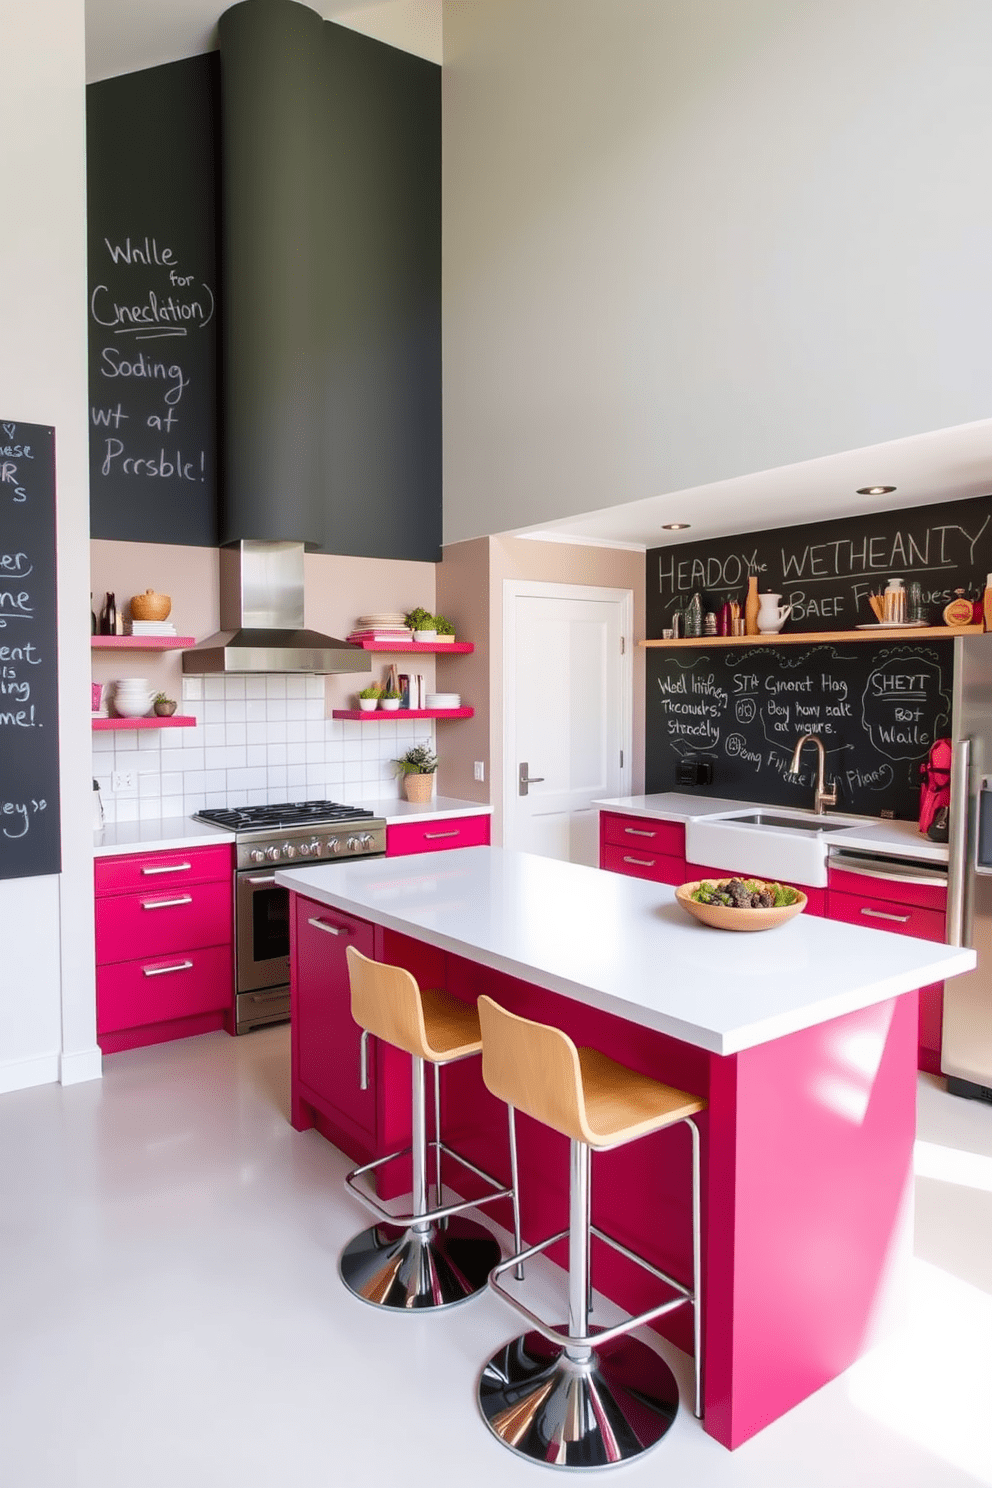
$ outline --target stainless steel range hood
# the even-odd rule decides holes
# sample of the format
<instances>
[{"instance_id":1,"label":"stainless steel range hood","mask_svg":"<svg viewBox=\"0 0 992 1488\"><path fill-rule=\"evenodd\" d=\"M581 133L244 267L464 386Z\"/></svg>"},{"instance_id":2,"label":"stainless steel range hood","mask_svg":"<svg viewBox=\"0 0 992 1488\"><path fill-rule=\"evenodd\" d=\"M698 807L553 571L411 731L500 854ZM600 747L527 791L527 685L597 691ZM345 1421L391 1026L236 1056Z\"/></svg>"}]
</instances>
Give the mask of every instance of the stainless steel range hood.
<instances>
[{"instance_id":1,"label":"stainless steel range hood","mask_svg":"<svg viewBox=\"0 0 992 1488\"><path fill-rule=\"evenodd\" d=\"M182 654L183 673L202 675L237 673L370 673L372 655L343 641L304 628L304 547L302 543L260 540L245 540L220 550L220 631Z\"/></svg>"}]
</instances>

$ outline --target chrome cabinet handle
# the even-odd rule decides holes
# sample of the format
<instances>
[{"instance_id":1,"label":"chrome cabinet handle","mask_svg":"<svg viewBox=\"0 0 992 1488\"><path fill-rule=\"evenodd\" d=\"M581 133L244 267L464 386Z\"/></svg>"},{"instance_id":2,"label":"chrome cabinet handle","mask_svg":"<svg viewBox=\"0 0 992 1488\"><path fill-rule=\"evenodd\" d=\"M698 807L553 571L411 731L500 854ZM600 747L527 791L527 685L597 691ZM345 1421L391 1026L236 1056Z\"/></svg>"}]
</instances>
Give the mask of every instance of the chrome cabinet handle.
<instances>
[{"instance_id":1,"label":"chrome cabinet handle","mask_svg":"<svg viewBox=\"0 0 992 1488\"><path fill-rule=\"evenodd\" d=\"M143 976L150 977L192 969L194 964L190 959L185 961L171 965L158 967L148 966L142 968Z\"/></svg>"},{"instance_id":2,"label":"chrome cabinet handle","mask_svg":"<svg viewBox=\"0 0 992 1488\"><path fill-rule=\"evenodd\" d=\"M169 907L185 905L193 902L193 895L186 895L171 899L156 901L142 901L141 904L142 909L149 910L153 910L165 907Z\"/></svg>"},{"instance_id":3,"label":"chrome cabinet handle","mask_svg":"<svg viewBox=\"0 0 992 1488\"><path fill-rule=\"evenodd\" d=\"M641 866L654 866L655 860L644 860L632 857L628 855L624 855L623 860L626 863Z\"/></svg>"},{"instance_id":4,"label":"chrome cabinet handle","mask_svg":"<svg viewBox=\"0 0 992 1488\"><path fill-rule=\"evenodd\" d=\"M368 1041L370 1036L369 1030L362 1030L359 1048L359 1089L364 1091L369 1089Z\"/></svg>"},{"instance_id":5,"label":"chrome cabinet handle","mask_svg":"<svg viewBox=\"0 0 992 1488\"><path fill-rule=\"evenodd\" d=\"M143 867L141 871L143 875L148 876L167 874L190 870L192 865L188 862L175 865L161 866Z\"/></svg>"},{"instance_id":6,"label":"chrome cabinet handle","mask_svg":"<svg viewBox=\"0 0 992 1488\"><path fill-rule=\"evenodd\" d=\"M650 838L654 838L657 832L640 829L635 829L625 826L624 830L626 834Z\"/></svg>"},{"instance_id":7,"label":"chrome cabinet handle","mask_svg":"<svg viewBox=\"0 0 992 1488\"><path fill-rule=\"evenodd\" d=\"M908 915L898 915L874 910L863 906L860 911L861 915L901 923L908 923L911 917Z\"/></svg>"},{"instance_id":8,"label":"chrome cabinet handle","mask_svg":"<svg viewBox=\"0 0 992 1488\"><path fill-rule=\"evenodd\" d=\"M432 833L428 832L423 833L425 840L436 840L444 838L451 838L456 837L461 834L459 830L453 830L455 831L439 832Z\"/></svg>"},{"instance_id":9,"label":"chrome cabinet handle","mask_svg":"<svg viewBox=\"0 0 992 1488\"><path fill-rule=\"evenodd\" d=\"M342 927L334 926L317 918L308 918L308 924L327 933L337 936L342 935L348 935L352 933L350 927L340 926Z\"/></svg>"}]
</instances>

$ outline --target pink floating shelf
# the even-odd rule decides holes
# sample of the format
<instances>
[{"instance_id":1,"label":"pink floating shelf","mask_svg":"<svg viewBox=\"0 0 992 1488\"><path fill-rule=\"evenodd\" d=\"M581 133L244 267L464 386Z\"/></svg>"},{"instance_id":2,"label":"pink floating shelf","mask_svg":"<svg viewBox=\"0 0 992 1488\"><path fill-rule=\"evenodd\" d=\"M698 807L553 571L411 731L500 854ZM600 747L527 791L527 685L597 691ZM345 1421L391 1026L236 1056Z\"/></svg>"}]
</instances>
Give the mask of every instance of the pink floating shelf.
<instances>
[{"instance_id":1,"label":"pink floating shelf","mask_svg":"<svg viewBox=\"0 0 992 1488\"><path fill-rule=\"evenodd\" d=\"M364 650L391 653L402 653L465 654L474 652L474 643L464 642L438 643L418 642L394 643L377 641L362 640L350 642Z\"/></svg>"},{"instance_id":2,"label":"pink floating shelf","mask_svg":"<svg viewBox=\"0 0 992 1488\"><path fill-rule=\"evenodd\" d=\"M197 721L193 716L173 715L168 717L112 718L92 717L92 727L94 731L189 727L195 726Z\"/></svg>"},{"instance_id":3,"label":"pink floating shelf","mask_svg":"<svg viewBox=\"0 0 992 1488\"><path fill-rule=\"evenodd\" d=\"M333 710L332 717L340 719L364 722L402 721L412 719L458 719L474 717L474 708L458 708L460 709L426 710L402 709L389 711L378 709L371 711L355 710Z\"/></svg>"},{"instance_id":4,"label":"pink floating shelf","mask_svg":"<svg viewBox=\"0 0 992 1488\"><path fill-rule=\"evenodd\" d=\"M183 636L103 636L91 636L91 648L95 650L164 650L187 649L195 646L195 638Z\"/></svg>"}]
</instances>

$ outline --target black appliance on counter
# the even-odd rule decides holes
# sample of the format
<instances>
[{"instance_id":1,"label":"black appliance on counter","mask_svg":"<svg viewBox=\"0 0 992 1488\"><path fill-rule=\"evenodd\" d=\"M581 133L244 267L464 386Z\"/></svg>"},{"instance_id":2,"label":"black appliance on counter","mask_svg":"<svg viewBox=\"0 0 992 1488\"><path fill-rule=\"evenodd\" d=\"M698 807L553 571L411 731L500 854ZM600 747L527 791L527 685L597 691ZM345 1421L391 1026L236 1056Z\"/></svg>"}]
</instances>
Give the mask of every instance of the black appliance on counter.
<instances>
[{"instance_id":1,"label":"black appliance on counter","mask_svg":"<svg viewBox=\"0 0 992 1488\"><path fill-rule=\"evenodd\" d=\"M235 918L236 962L236 1032L240 1034L260 1026L287 1020L290 1015L289 968L289 892L273 882L277 868L386 854L386 824L369 810L328 801L306 801L244 808L203 809L195 817L236 833Z\"/></svg>"}]
</instances>

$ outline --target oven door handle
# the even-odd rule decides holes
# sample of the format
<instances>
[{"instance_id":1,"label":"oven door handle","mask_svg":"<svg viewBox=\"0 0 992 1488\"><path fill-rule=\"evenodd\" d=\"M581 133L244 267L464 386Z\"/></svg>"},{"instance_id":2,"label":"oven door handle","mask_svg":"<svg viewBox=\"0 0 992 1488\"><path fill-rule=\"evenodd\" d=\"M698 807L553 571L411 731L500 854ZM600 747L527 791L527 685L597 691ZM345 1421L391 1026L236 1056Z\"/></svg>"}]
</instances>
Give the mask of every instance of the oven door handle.
<instances>
[{"instance_id":1,"label":"oven door handle","mask_svg":"<svg viewBox=\"0 0 992 1488\"><path fill-rule=\"evenodd\" d=\"M273 869L270 873L258 876L248 876L241 880L253 885L271 883L277 870Z\"/></svg>"},{"instance_id":2,"label":"oven door handle","mask_svg":"<svg viewBox=\"0 0 992 1488\"><path fill-rule=\"evenodd\" d=\"M336 926L332 925L327 922L317 918L309 918L308 923L313 927L336 936L343 935L348 935L352 933L350 927L344 926Z\"/></svg>"}]
</instances>

